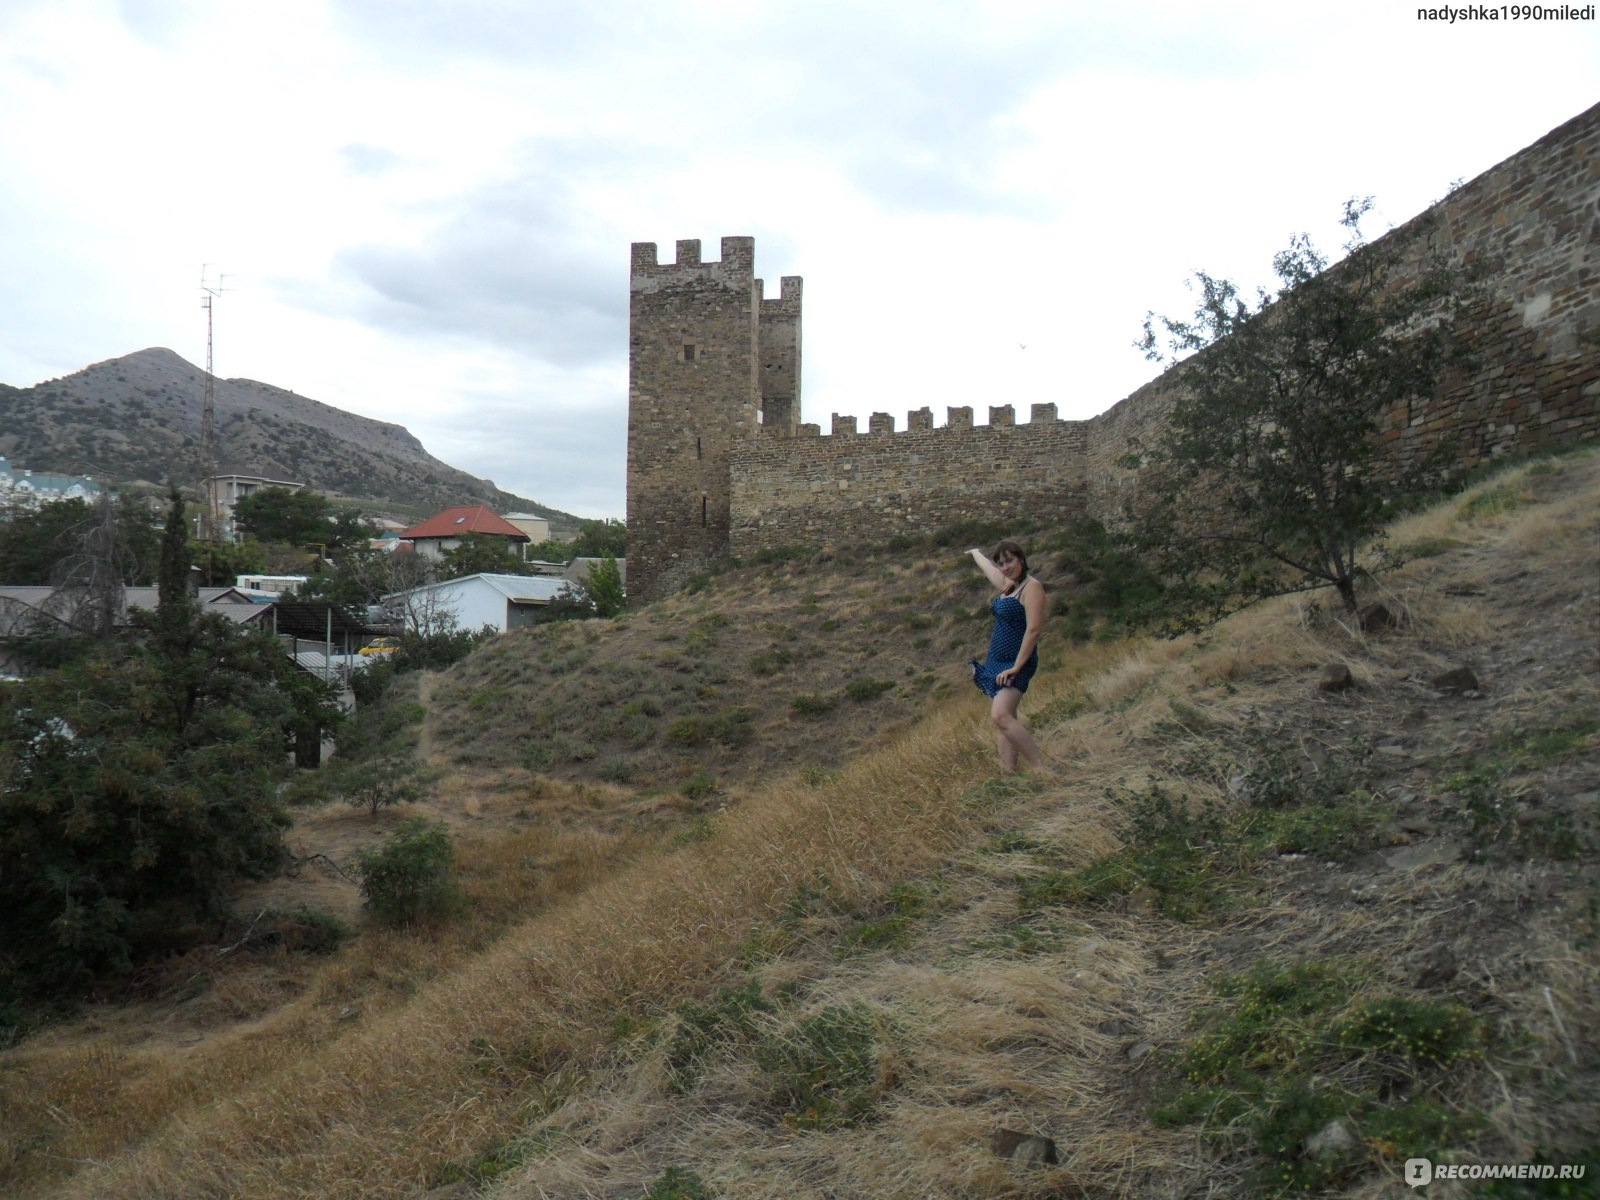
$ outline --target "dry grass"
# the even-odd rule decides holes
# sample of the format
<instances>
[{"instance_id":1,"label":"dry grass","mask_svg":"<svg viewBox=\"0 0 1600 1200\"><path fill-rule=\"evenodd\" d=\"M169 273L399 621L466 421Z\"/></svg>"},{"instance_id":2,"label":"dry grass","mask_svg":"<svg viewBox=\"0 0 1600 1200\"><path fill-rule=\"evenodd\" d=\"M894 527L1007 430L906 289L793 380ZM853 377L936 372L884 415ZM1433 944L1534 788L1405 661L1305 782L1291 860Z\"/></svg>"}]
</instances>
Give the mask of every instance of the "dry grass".
<instances>
[{"instance_id":1,"label":"dry grass","mask_svg":"<svg viewBox=\"0 0 1600 1200\"><path fill-rule=\"evenodd\" d=\"M722 1197L1188 1196L1198 1178L1231 1195L1239 1179L1190 1128L1159 1130L1146 1116L1160 1055L1129 1059L1133 1044L1177 1045L1217 974L1262 958L1375 956L1394 970L1444 946L1461 960L1456 990L1516 1038L1452 1094L1491 1110L1486 1147L1512 1158L1600 1120L1579 1089L1600 1070L1600 979L1571 872L1545 865L1460 864L1436 870L1264 866L1254 903L1211 926L1179 924L1128 905L1025 907L1018 888L1043 870L1076 871L1121 849L1128 832L1124 790L1156 779L1221 804L1236 742L1263 729L1295 753L1416 707L1416 674L1473 647L1499 672L1494 709L1431 712L1422 728L1438 766L1420 748L1391 786L1426 792L1430 776L1489 753L1506 730L1546 728L1595 703L1591 676L1512 677L1526 628L1594 630L1594 578L1570 580L1594 543L1597 457L1560 459L1558 473L1520 476L1464 521L1459 502L1406 522L1397 536L1461 543L1413 564L1386 585L1408 622L1398 635L1365 636L1287 599L1243 613L1197 642L1095 644L1063 652L1026 701L1052 765L1033 780L995 782L983 708L964 694L928 708L905 732L807 779L763 766L727 809L698 816L658 796L505 768L445 778L437 803L456 838L473 920L436 933L366 933L324 965L247 963L183 1005L173 998L40 1035L2 1058L8 1085L0 1107L12 1193L34 1197L412 1196L500 1154L502 1171L477 1176L480 1192L498 1197L639 1197L671 1164L691 1167ZM776 1109L753 1048L839 1007L867 1013L876 1032L871 1120L808 1130ZM693 1087L674 1090L667 1065L681 1003L716 1004L716 988L753 981L772 1004L741 1034L706 1051ZM821 603L815 581L795 569L776 571L752 588L889 639L880 590L841 580ZM642 649L718 606L715 596L681 598L662 621L565 635L593 654L623 633ZM1025 1171L992 1154L988 1137L1000 1128L1049 1134L1063 1151L1060 1165ZM896 939L880 946L853 935L894 912L895 886L925 897ZM1355 698L1319 698L1316 673L1338 658L1357 674ZM1600 770L1589 747L1542 780L1580 788ZM912 563L893 586L947 587L949 574ZM309 837L360 826L327 813L308 824ZM204 1037L181 1013L208 1005ZM1492 596L1452 595L1477 578Z\"/></svg>"}]
</instances>

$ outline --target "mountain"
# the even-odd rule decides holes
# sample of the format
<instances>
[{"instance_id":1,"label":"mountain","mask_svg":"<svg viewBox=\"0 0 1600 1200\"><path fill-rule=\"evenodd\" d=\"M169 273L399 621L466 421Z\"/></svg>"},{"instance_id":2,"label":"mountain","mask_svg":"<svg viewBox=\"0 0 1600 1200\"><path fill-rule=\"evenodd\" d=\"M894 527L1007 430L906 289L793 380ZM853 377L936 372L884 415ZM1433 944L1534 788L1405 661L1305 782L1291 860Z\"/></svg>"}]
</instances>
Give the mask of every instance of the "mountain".
<instances>
[{"instance_id":1,"label":"mountain","mask_svg":"<svg viewBox=\"0 0 1600 1200\"><path fill-rule=\"evenodd\" d=\"M110 484L194 485L200 476L205 372L168 349L152 348L91 365L71 375L23 388L0 385L0 454L30 469L85 475ZM482 503L500 511L532 511L575 526L579 519L506 491L437 460L404 426L354 415L287 390L247 379L217 379L213 390L217 468L296 481L323 493L409 513L456 504Z\"/></svg>"}]
</instances>

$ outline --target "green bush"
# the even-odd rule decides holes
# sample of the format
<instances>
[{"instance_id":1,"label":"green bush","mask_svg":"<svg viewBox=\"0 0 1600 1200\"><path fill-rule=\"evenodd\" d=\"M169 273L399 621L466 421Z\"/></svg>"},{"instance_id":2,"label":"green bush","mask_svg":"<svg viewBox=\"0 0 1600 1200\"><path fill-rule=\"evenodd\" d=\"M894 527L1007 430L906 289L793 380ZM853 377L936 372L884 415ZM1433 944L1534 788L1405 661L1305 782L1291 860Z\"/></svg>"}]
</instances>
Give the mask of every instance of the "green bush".
<instances>
[{"instance_id":1,"label":"green bush","mask_svg":"<svg viewBox=\"0 0 1600 1200\"><path fill-rule=\"evenodd\" d=\"M359 854L355 862L362 880L361 889L367 905L381 922L391 925L406 925L447 916L459 901L452 877L454 850L446 828L416 817L396 832L382 847Z\"/></svg>"},{"instance_id":2,"label":"green bush","mask_svg":"<svg viewBox=\"0 0 1600 1200\"><path fill-rule=\"evenodd\" d=\"M791 700L791 707L796 713L806 716L821 716L833 711L838 705L838 697L813 694L799 694Z\"/></svg>"},{"instance_id":3,"label":"green bush","mask_svg":"<svg viewBox=\"0 0 1600 1200\"><path fill-rule=\"evenodd\" d=\"M715 793L718 787L717 778L701 770L682 783L678 789L681 794L690 799L702 799Z\"/></svg>"},{"instance_id":4,"label":"green bush","mask_svg":"<svg viewBox=\"0 0 1600 1200\"><path fill-rule=\"evenodd\" d=\"M1123 849L1073 873L1047 872L1024 882L1020 893L1025 908L1054 904L1104 904L1143 886L1154 892L1160 913L1175 920L1196 921L1218 909L1226 901L1230 868L1228 828L1221 811L1214 805L1191 805L1186 796L1175 797L1156 784L1144 796L1134 796L1131 829Z\"/></svg>"},{"instance_id":5,"label":"green bush","mask_svg":"<svg viewBox=\"0 0 1600 1200\"><path fill-rule=\"evenodd\" d=\"M381 756L341 769L337 774L335 784L341 797L354 807L364 808L375 817L382 808L418 801L424 797L425 791L420 782L421 764L412 754L400 756Z\"/></svg>"},{"instance_id":6,"label":"green bush","mask_svg":"<svg viewBox=\"0 0 1600 1200\"><path fill-rule=\"evenodd\" d=\"M695 714L679 718L670 723L665 732L666 739L682 746L697 746L712 742L718 742L731 747L745 744L752 734L753 715L743 708L729 708L715 715Z\"/></svg>"},{"instance_id":7,"label":"green bush","mask_svg":"<svg viewBox=\"0 0 1600 1200\"><path fill-rule=\"evenodd\" d=\"M859 703L870 702L896 686L893 682L868 678L855 680L844 688L846 696L852 701Z\"/></svg>"},{"instance_id":8,"label":"green bush","mask_svg":"<svg viewBox=\"0 0 1600 1200\"><path fill-rule=\"evenodd\" d=\"M769 677L777 674L793 661L793 655L787 648L775 646L751 659L751 670L756 676Z\"/></svg>"}]
</instances>

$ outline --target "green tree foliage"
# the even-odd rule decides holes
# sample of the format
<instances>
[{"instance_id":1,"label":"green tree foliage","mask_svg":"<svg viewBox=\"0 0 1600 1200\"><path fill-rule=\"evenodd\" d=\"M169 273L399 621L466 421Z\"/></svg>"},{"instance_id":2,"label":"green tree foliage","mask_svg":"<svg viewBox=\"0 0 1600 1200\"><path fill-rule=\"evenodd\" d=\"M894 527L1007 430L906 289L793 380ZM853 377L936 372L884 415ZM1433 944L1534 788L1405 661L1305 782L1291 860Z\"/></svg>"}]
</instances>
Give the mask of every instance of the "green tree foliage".
<instances>
[{"instance_id":1,"label":"green tree foliage","mask_svg":"<svg viewBox=\"0 0 1600 1200\"><path fill-rule=\"evenodd\" d=\"M460 538L458 545L445 551L439 564L438 575L439 579L455 579L479 573L490 573L519 575L528 573L528 569L518 555L519 544L501 536L469 533Z\"/></svg>"},{"instance_id":2,"label":"green tree foliage","mask_svg":"<svg viewBox=\"0 0 1600 1200\"><path fill-rule=\"evenodd\" d=\"M577 534L569 541L550 540L528 548L527 555L529 559L550 562L568 562L581 557L602 558L608 556L621 559L626 557L626 526L623 521L615 519L581 521Z\"/></svg>"},{"instance_id":3,"label":"green tree foliage","mask_svg":"<svg viewBox=\"0 0 1600 1200\"><path fill-rule=\"evenodd\" d=\"M362 853L356 860L366 904L382 923L399 926L445 916L458 904L458 894L452 878L454 851L446 828L418 818L407 823L380 848Z\"/></svg>"},{"instance_id":4,"label":"green tree foliage","mask_svg":"<svg viewBox=\"0 0 1600 1200\"><path fill-rule=\"evenodd\" d=\"M289 745L299 732L317 736L340 720L335 699L326 686L298 672L269 635L246 631L200 608L188 591L186 530L180 502L174 502L167 526L157 612L136 615L136 639L100 643L79 661L0 691L0 912L0 992L56 993L101 972L126 968L143 949L193 921L222 913L227 889L239 877L260 876L280 862L283 816L272 781L287 768Z\"/></svg>"},{"instance_id":5,"label":"green tree foliage","mask_svg":"<svg viewBox=\"0 0 1600 1200\"><path fill-rule=\"evenodd\" d=\"M227 587L235 585L239 576L268 573L268 560L263 546L255 540L248 539L235 543L191 541L188 550L189 563L200 571L200 584L211 587Z\"/></svg>"},{"instance_id":6,"label":"green tree foliage","mask_svg":"<svg viewBox=\"0 0 1600 1200\"><path fill-rule=\"evenodd\" d=\"M1192 321L1148 315L1140 344L1150 358L1170 364L1189 355L1165 432L1153 446L1138 447L1141 504L1134 518L1144 547L1205 617L1269 595L1332 585L1347 609L1355 610L1357 580L1396 562L1377 536L1393 514L1390 497L1431 485L1438 475L1433 463L1405 465L1381 459L1376 437L1383 414L1430 396L1456 351L1453 329L1472 292L1461 274L1424 244L1428 229L1365 243L1358 226L1371 201L1350 201L1345 207L1346 258L1332 269L1306 236L1298 236L1273 261L1280 288L1248 302L1233 282L1197 272L1200 301ZM1406 263L1420 249L1420 265Z\"/></svg>"},{"instance_id":7,"label":"green tree foliage","mask_svg":"<svg viewBox=\"0 0 1600 1200\"><path fill-rule=\"evenodd\" d=\"M600 562L593 565L582 585L582 590L593 607L596 615L603 618L612 618L624 610L626 599L621 570L616 558L608 554L602 557Z\"/></svg>"},{"instance_id":8,"label":"green tree foliage","mask_svg":"<svg viewBox=\"0 0 1600 1200\"><path fill-rule=\"evenodd\" d=\"M11 586L47 586L55 564L71 547L74 530L93 519L93 507L84 500L71 499L45 505L32 512L9 512L0 523L0 580Z\"/></svg>"},{"instance_id":9,"label":"green tree foliage","mask_svg":"<svg viewBox=\"0 0 1600 1200\"><path fill-rule=\"evenodd\" d=\"M571 557L622 558L626 557L626 526L623 521L614 519L584 521L580 525L578 533L568 546Z\"/></svg>"},{"instance_id":10,"label":"green tree foliage","mask_svg":"<svg viewBox=\"0 0 1600 1200\"><path fill-rule=\"evenodd\" d=\"M385 598L432 581L434 577L431 560L415 553L392 550L374 550L364 547L345 548L331 563L321 563L296 592L297 598L325 600L352 608L378 604Z\"/></svg>"},{"instance_id":11,"label":"green tree foliage","mask_svg":"<svg viewBox=\"0 0 1600 1200\"><path fill-rule=\"evenodd\" d=\"M381 755L370 760L350 767L342 773L338 782L339 792L345 801L357 808L364 808L375 817L381 809L398 804L415 802L423 797L425 791L418 781L422 767L414 755Z\"/></svg>"},{"instance_id":12,"label":"green tree foliage","mask_svg":"<svg viewBox=\"0 0 1600 1200\"><path fill-rule=\"evenodd\" d=\"M76 498L44 505L35 511L0 511L0 583L15 586L43 586L51 584L59 563L65 558L82 551L95 529L103 528L108 517L101 507ZM125 585L146 585L155 579L158 539L147 511L138 497L120 496L110 503L118 574Z\"/></svg>"},{"instance_id":13,"label":"green tree foliage","mask_svg":"<svg viewBox=\"0 0 1600 1200\"><path fill-rule=\"evenodd\" d=\"M338 510L327 497L310 490L275 487L265 487L240 500L234 507L234 521L243 533L261 542L296 546L333 548L363 545L372 535L372 528L358 513Z\"/></svg>"}]
</instances>

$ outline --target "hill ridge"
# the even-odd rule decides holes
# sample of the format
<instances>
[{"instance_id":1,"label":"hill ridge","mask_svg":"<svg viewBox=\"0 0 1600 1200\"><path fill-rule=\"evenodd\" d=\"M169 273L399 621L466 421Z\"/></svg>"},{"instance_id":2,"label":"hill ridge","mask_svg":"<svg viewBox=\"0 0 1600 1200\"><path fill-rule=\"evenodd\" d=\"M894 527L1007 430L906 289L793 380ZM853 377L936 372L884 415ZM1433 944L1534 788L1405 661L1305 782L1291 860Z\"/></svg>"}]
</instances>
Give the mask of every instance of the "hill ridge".
<instances>
[{"instance_id":1,"label":"hill ridge","mask_svg":"<svg viewBox=\"0 0 1600 1200\"><path fill-rule=\"evenodd\" d=\"M191 488L198 479L206 373L167 347L151 347L91 364L73 373L26 387L0 386L0 454L33 469L91 476L107 483L164 486L169 480ZM296 392L250 378L218 378L213 385L217 468L248 467L264 475L299 482L324 493L410 513L457 503L481 503L501 511L532 510L576 526L578 518L503 489L434 458L404 425L353 414Z\"/></svg>"}]
</instances>

